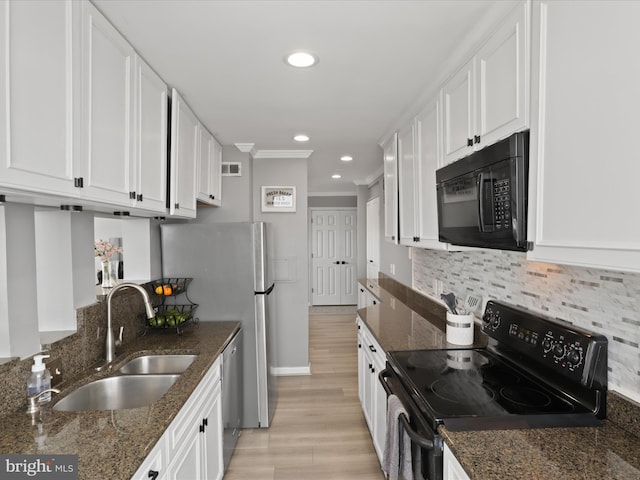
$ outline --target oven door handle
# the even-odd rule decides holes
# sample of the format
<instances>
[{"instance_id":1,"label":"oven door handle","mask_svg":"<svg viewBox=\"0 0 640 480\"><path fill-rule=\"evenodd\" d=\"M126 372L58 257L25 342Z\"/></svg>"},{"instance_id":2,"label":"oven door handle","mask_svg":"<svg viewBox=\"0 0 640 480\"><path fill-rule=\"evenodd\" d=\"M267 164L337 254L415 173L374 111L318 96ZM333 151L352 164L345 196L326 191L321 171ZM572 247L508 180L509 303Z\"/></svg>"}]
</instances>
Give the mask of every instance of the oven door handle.
<instances>
[{"instance_id":1,"label":"oven door handle","mask_svg":"<svg viewBox=\"0 0 640 480\"><path fill-rule=\"evenodd\" d=\"M404 428L411 440L425 450L434 450L434 444L433 440L426 438L413 430L408 419L404 413L401 413L398 417ZM378 378L388 396L394 394L394 393L386 381L385 378L389 377L389 369L384 369L379 373Z\"/></svg>"}]
</instances>

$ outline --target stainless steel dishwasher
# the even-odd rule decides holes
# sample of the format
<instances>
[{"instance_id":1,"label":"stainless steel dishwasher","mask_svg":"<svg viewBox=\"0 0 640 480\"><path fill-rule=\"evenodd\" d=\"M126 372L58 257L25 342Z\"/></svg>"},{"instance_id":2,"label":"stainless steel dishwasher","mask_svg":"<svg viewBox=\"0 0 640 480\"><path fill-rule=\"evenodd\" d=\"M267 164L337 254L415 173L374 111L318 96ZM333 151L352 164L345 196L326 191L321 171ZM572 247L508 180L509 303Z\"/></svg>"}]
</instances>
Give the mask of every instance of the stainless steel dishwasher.
<instances>
[{"instance_id":1,"label":"stainless steel dishwasher","mask_svg":"<svg viewBox=\"0 0 640 480\"><path fill-rule=\"evenodd\" d=\"M222 373L222 400L223 432L223 448L224 470L226 471L238 439L242 422L243 389L242 344L243 332L241 329L234 337L223 352Z\"/></svg>"}]
</instances>

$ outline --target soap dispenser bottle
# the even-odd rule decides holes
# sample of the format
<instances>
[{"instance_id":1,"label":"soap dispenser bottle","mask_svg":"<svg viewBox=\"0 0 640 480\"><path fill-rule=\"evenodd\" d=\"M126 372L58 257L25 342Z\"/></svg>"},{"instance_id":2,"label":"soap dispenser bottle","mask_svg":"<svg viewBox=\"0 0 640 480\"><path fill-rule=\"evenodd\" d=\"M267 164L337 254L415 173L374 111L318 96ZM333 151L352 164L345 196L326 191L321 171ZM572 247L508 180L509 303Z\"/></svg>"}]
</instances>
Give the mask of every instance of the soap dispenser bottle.
<instances>
[{"instance_id":1,"label":"soap dispenser bottle","mask_svg":"<svg viewBox=\"0 0 640 480\"><path fill-rule=\"evenodd\" d=\"M28 381L27 390L27 395L32 396L36 395L44 390L51 388L51 376L49 371L45 366L42 361L45 357L49 359L50 355L34 355L34 363L31 368L31 374ZM51 399L51 393L46 393L39 398L39 404L48 403Z\"/></svg>"}]
</instances>

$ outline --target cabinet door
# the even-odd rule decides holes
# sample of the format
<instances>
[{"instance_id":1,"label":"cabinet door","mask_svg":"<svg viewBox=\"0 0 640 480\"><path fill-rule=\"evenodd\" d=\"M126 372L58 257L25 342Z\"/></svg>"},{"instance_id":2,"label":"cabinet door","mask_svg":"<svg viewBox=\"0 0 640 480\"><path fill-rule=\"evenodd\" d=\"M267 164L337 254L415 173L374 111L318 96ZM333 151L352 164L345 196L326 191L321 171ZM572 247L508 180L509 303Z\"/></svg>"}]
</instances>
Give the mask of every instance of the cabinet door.
<instances>
[{"instance_id":1,"label":"cabinet door","mask_svg":"<svg viewBox=\"0 0 640 480\"><path fill-rule=\"evenodd\" d=\"M217 206L222 206L222 188L221 184L222 176L221 168L222 164L222 145L213 137L213 151L210 166L210 178L209 182L210 190L210 204Z\"/></svg>"},{"instance_id":2,"label":"cabinet door","mask_svg":"<svg viewBox=\"0 0 640 480\"><path fill-rule=\"evenodd\" d=\"M210 397L206 399L203 411L203 416L206 425L203 434L204 441L203 448L203 478L210 480L218 480L222 478L224 473L223 452L223 425L222 420L221 387L220 382L217 382L210 394Z\"/></svg>"},{"instance_id":3,"label":"cabinet door","mask_svg":"<svg viewBox=\"0 0 640 480\"><path fill-rule=\"evenodd\" d=\"M79 89L74 86L79 81L80 63L79 46L80 24L80 7L75 1L0 2L0 112L0 184L33 192L75 195L73 163L78 135L74 135L74 126L79 125L76 110L80 104Z\"/></svg>"},{"instance_id":4,"label":"cabinet door","mask_svg":"<svg viewBox=\"0 0 640 480\"><path fill-rule=\"evenodd\" d=\"M135 141L136 148L135 163L135 206L143 209L162 213L166 211L167 154L168 114L168 90L166 85L162 80L140 57L136 55L135 83L136 93L136 116Z\"/></svg>"},{"instance_id":5,"label":"cabinet door","mask_svg":"<svg viewBox=\"0 0 640 480\"><path fill-rule=\"evenodd\" d=\"M384 174L383 178L384 198L384 234L385 240L394 243L399 243L398 210L398 202L397 165L398 151L397 146L398 140L397 134L394 134L383 147L383 170Z\"/></svg>"},{"instance_id":6,"label":"cabinet door","mask_svg":"<svg viewBox=\"0 0 640 480\"><path fill-rule=\"evenodd\" d=\"M492 144L499 140L528 127L529 121L529 14L530 4L525 2L518 6L502 24L499 29L479 51L476 56L476 134L480 136L480 142L483 146Z\"/></svg>"},{"instance_id":7,"label":"cabinet door","mask_svg":"<svg viewBox=\"0 0 640 480\"><path fill-rule=\"evenodd\" d=\"M197 170L198 174L197 185L197 200L210 204L210 188L211 172L213 157L213 137L199 121L198 124L198 130L199 152L197 159Z\"/></svg>"},{"instance_id":8,"label":"cabinet door","mask_svg":"<svg viewBox=\"0 0 640 480\"><path fill-rule=\"evenodd\" d=\"M152 477L150 472L158 472L158 476L156 480L161 480L166 478L165 464L164 459L164 453L165 445L164 438L161 438L147 457L143 463L132 477L131 480L148 480Z\"/></svg>"},{"instance_id":9,"label":"cabinet door","mask_svg":"<svg viewBox=\"0 0 640 480\"><path fill-rule=\"evenodd\" d=\"M379 373L385 368L385 356L379 352L374 355L374 370L372 373L372 393L374 406L373 421L374 425L373 440L374 446L380 462L382 463L384 451L387 428L387 394L378 378Z\"/></svg>"},{"instance_id":10,"label":"cabinet door","mask_svg":"<svg viewBox=\"0 0 640 480\"><path fill-rule=\"evenodd\" d=\"M529 259L619 270L640 271L640 226L636 209L640 202L640 191L637 184L640 177L640 162L633 159L628 140L636 137L640 127L640 119L629 106L640 104L640 68L638 62L628 60L636 57L636 32L640 17L640 2L590 2L584 3L543 1L534 3L533 78L541 83L533 85L533 110L530 148L529 239L534 238L534 249L526 254ZM580 27L571 35L566 34L579 23Z\"/></svg>"},{"instance_id":11,"label":"cabinet door","mask_svg":"<svg viewBox=\"0 0 640 480\"><path fill-rule=\"evenodd\" d=\"M366 207L366 248L367 270L367 278L378 278L380 262L380 197L375 197L367 202Z\"/></svg>"},{"instance_id":12,"label":"cabinet door","mask_svg":"<svg viewBox=\"0 0 640 480\"><path fill-rule=\"evenodd\" d=\"M446 444L444 444L443 459L443 480L470 480L469 477L460 464L449 448Z\"/></svg>"},{"instance_id":13,"label":"cabinet door","mask_svg":"<svg viewBox=\"0 0 640 480\"><path fill-rule=\"evenodd\" d=\"M416 235L415 225L416 223L415 212L418 205L416 192L415 157L415 130L414 123L412 122L398 132L398 187L400 244L410 246L415 245Z\"/></svg>"},{"instance_id":14,"label":"cabinet door","mask_svg":"<svg viewBox=\"0 0 640 480\"><path fill-rule=\"evenodd\" d=\"M83 20L83 107L84 143L81 169L83 182L82 196L95 200L104 201L115 205L130 206L133 189L132 178L133 140L133 106L132 102L133 88L134 50L126 40L97 10L91 3L85 1Z\"/></svg>"},{"instance_id":15,"label":"cabinet door","mask_svg":"<svg viewBox=\"0 0 640 480\"><path fill-rule=\"evenodd\" d=\"M467 155L473 151L474 115L473 88L475 61L471 60L444 85L442 91L444 107L443 115L444 135L444 164L448 164Z\"/></svg>"},{"instance_id":16,"label":"cabinet door","mask_svg":"<svg viewBox=\"0 0 640 480\"><path fill-rule=\"evenodd\" d=\"M416 148L417 152L416 169L416 177L418 181L416 203L417 207L417 227L416 236L418 240L415 246L433 249L446 249L448 244L438 241L437 193L436 195L436 170L441 166L441 103L439 95L416 117Z\"/></svg>"},{"instance_id":17,"label":"cabinet door","mask_svg":"<svg viewBox=\"0 0 640 480\"><path fill-rule=\"evenodd\" d=\"M173 458L167 470L167 476L168 480L182 480L189 479L198 480L206 478L203 474L202 470L203 460L203 436L199 429L199 425L193 425L188 435L184 438L184 442Z\"/></svg>"},{"instance_id":18,"label":"cabinet door","mask_svg":"<svg viewBox=\"0 0 640 480\"><path fill-rule=\"evenodd\" d=\"M198 147L199 149L198 120L194 114L175 89L172 89L171 129L170 182L170 215L194 218L196 217L196 175Z\"/></svg>"}]
</instances>

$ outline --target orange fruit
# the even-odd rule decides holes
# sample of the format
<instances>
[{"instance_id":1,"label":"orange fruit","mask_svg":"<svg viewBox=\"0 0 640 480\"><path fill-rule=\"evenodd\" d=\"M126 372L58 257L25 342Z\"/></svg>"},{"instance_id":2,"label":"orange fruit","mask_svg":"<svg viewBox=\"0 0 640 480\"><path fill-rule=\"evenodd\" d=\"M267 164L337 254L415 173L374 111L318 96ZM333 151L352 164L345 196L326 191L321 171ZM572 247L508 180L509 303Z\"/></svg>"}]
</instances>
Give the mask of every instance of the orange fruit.
<instances>
[{"instance_id":1,"label":"orange fruit","mask_svg":"<svg viewBox=\"0 0 640 480\"><path fill-rule=\"evenodd\" d=\"M173 290L172 290L171 286L167 285L164 285L163 288L163 292L165 296L169 296L171 295Z\"/></svg>"}]
</instances>

